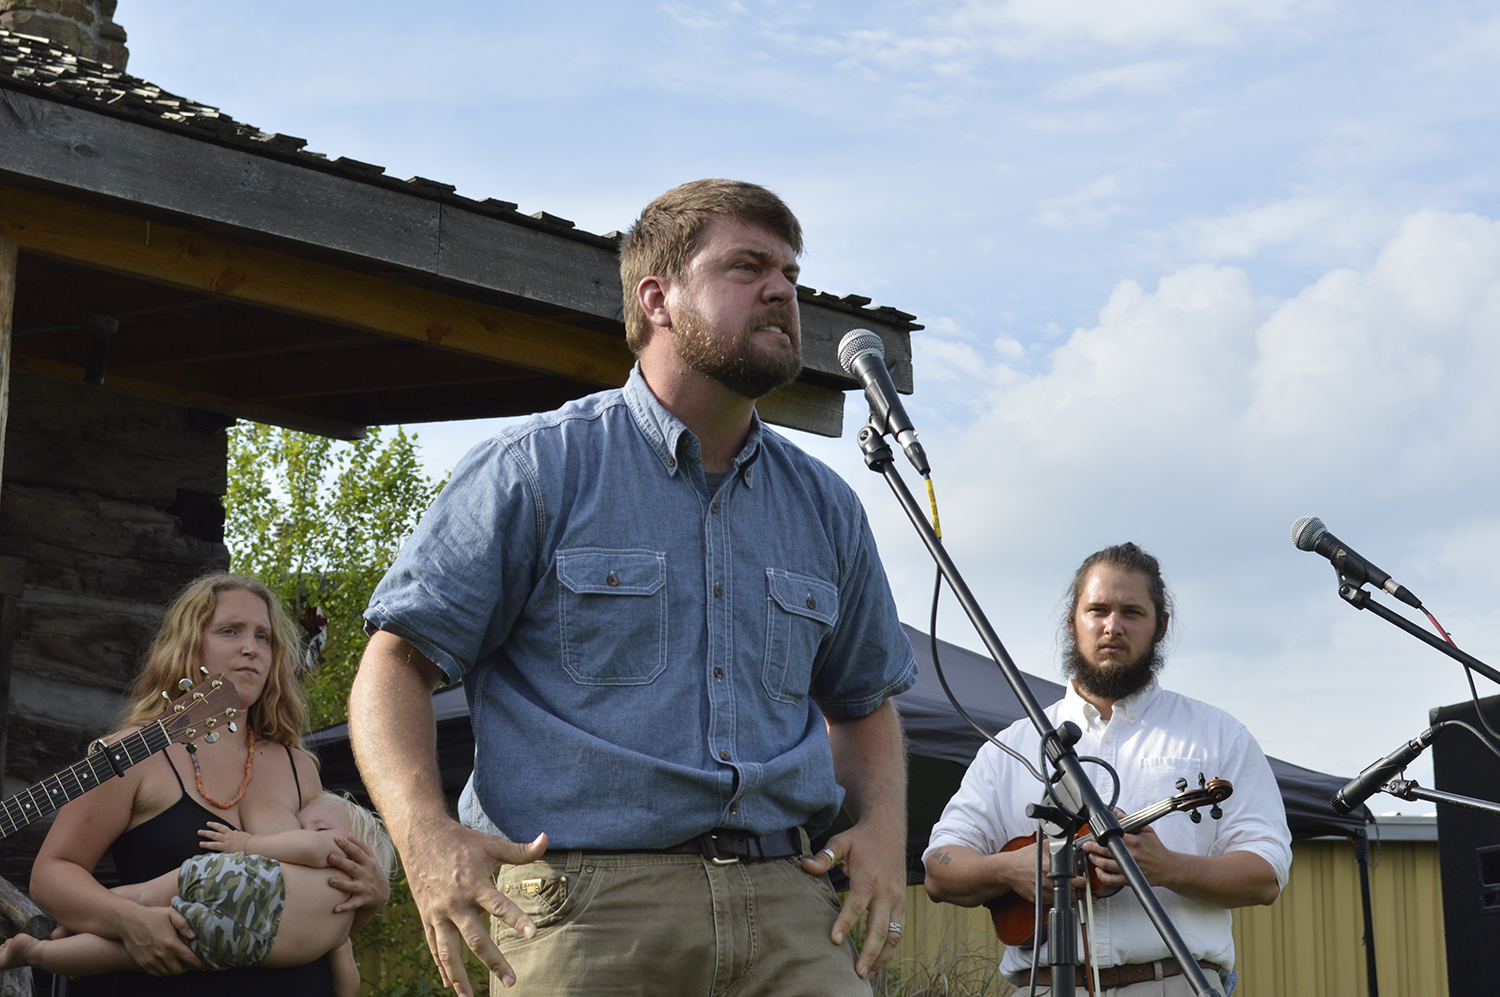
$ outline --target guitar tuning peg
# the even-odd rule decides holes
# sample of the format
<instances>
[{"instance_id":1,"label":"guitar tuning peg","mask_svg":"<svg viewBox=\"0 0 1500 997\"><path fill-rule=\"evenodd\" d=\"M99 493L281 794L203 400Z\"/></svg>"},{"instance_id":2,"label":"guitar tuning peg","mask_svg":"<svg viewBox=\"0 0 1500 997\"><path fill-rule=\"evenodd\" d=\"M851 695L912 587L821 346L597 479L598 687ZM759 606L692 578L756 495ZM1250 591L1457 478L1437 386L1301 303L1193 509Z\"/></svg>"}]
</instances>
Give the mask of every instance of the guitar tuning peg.
<instances>
[{"instance_id":1,"label":"guitar tuning peg","mask_svg":"<svg viewBox=\"0 0 1500 997\"><path fill-rule=\"evenodd\" d=\"M1221 807L1216 802L1211 808L1210 815L1213 819L1217 820L1221 818L1223 814Z\"/></svg>"},{"instance_id":2,"label":"guitar tuning peg","mask_svg":"<svg viewBox=\"0 0 1500 997\"><path fill-rule=\"evenodd\" d=\"M220 734L218 731L213 731L206 736L205 740L210 744L215 743L219 740Z\"/></svg>"},{"instance_id":3,"label":"guitar tuning peg","mask_svg":"<svg viewBox=\"0 0 1500 997\"><path fill-rule=\"evenodd\" d=\"M179 715L185 712L186 707L179 703L174 706L174 713Z\"/></svg>"},{"instance_id":4,"label":"guitar tuning peg","mask_svg":"<svg viewBox=\"0 0 1500 997\"><path fill-rule=\"evenodd\" d=\"M193 700L196 702L200 702L206 698L204 694L199 692L193 694Z\"/></svg>"},{"instance_id":5,"label":"guitar tuning peg","mask_svg":"<svg viewBox=\"0 0 1500 997\"><path fill-rule=\"evenodd\" d=\"M1189 812L1189 816L1192 822L1196 824L1201 823L1202 819L1201 813L1196 809Z\"/></svg>"},{"instance_id":6,"label":"guitar tuning peg","mask_svg":"<svg viewBox=\"0 0 1500 997\"><path fill-rule=\"evenodd\" d=\"M223 711L225 716L230 718L237 717L238 709L234 707L229 707Z\"/></svg>"},{"instance_id":7,"label":"guitar tuning peg","mask_svg":"<svg viewBox=\"0 0 1500 997\"><path fill-rule=\"evenodd\" d=\"M1178 778L1175 784L1175 788L1180 792L1185 791L1188 784L1186 778Z\"/></svg>"},{"instance_id":8,"label":"guitar tuning peg","mask_svg":"<svg viewBox=\"0 0 1500 997\"><path fill-rule=\"evenodd\" d=\"M162 697L166 702L170 704L171 700L171 696L165 689L162 693Z\"/></svg>"},{"instance_id":9,"label":"guitar tuning peg","mask_svg":"<svg viewBox=\"0 0 1500 997\"><path fill-rule=\"evenodd\" d=\"M206 720L205 725L210 729L214 729L217 725L217 719L211 717Z\"/></svg>"},{"instance_id":10,"label":"guitar tuning peg","mask_svg":"<svg viewBox=\"0 0 1500 997\"><path fill-rule=\"evenodd\" d=\"M238 729L236 722L231 721L228 725L229 731L233 733L237 733Z\"/></svg>"},{"instance_id":11,"label":"guitar tuning peg","mask_svg":"<svg viewBox=\"0 0 1500 997\"><path fill-rule=\"evenodd\" d=\"M223 685L223 679L215 678L211 683L211 688L215 690L220 689Z\"/></svg>"},{"instance_id":12,"label":"guitar tuning peg","mask_svg":"<svg viewBox=\"0 0 1500 997\"><path fill-rule=\"evenodd\" d=\"M178 682L178 689L181 691L186 691L192 688L193 683L192 683L191 679L185 678Z\"/></svg>"},{"instance_id":13,"label":"guitar tuning peg","mask_svg":"<svg viewBox=\"0 0 1500 997\"><path fill-rule=\"evenodd\" d=\"M209 675L208 669L204 666L200 665L198 669L201 676L206 677Z\"/></svg>"},{"instance_id":14,"label":"guitar tuning peg","mask_svg":"<svg viewBox=\"0 0 1500 997\"><path fill-rule=\"evenodd\" d=\"M185 742L186 749L190 755L195 755L197 750L196 745L193 741L190 740Z\"/></svg>"}]
</instances>

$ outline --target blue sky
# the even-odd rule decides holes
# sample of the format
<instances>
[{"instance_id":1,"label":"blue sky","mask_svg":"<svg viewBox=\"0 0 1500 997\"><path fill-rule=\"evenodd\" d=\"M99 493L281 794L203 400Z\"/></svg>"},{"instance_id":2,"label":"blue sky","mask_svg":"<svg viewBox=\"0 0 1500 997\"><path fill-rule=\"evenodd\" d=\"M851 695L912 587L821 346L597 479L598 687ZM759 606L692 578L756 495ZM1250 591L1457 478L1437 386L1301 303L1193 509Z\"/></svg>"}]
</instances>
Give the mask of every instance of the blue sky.
<instances>
[{"instance_id":1,"label":"blue sky","mask_svg":"<svg viewBox=\"0 0 1500 997\"><path fill-rule=\"evenodd\" d=\"M1291 521L1309 513L1415 591L1468 651L1500 667L1489 563L1500 560L1500 186L1499 159L1500 15L1483 3L1359 4L1335 0L974 0L970 2L445 3L122 0L115 19L130 32L131 72L263 128L308 138L309 147L563 216L596 233L623 228L661 190L699 176L730 176L770 185L798 211L808 233L803 282L918 314L911 413L933 458L946 538L992 622L1023 668L1054 678L1059 598L1076 562L1102 545L1133 538L1160 556L1178 599L1178 629L1165 683L1233 711L1275 756L1349 775L1427 727L1426 709L1468 697L1459 667L1336 597L1332 569L1287 541ZM932 568L882 482L864 469L852 437L863 403L850 396L844 440L797 438L843 473L864 497L905 619L926 628ZM485 425L416 426L434 471L446 471ZM939 635L976 646L950 600ZM1376 809L1430 810L1384 797ZM1431 785L1426 758L1408 773Z\"/></svg>"}]
</instances>

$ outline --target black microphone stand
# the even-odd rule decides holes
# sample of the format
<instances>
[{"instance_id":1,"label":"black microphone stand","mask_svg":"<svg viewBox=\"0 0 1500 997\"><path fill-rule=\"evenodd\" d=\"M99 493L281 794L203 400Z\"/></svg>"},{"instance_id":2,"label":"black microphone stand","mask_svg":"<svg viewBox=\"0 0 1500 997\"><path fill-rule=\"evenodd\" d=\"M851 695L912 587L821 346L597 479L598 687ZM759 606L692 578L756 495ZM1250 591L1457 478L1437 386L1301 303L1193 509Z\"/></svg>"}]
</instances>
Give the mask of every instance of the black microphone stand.
<instances>
[{"instance_id":1,"label":"black microphone stand","mask_svg":"<svg viewBox=\"0 0 1500 997\"><path fill-rule=\"evenodd\" d=\"M1371 593L1353 580L1339 573L1338 595L1357 609L1369 611L1495 682L1500 684L1500 672L1459 648L1427 632L1404 616L1393 611L1371 597Z\"/></svg>"},{"instance_id":2,"label":"black microphone stand","mask_svg":"<svg viewBox=\"0 0 1500 997\"><path fill-rule=\"evenodd\" d=\"M1500 683L1500 672L1459 648L1427 632L1404 616L1393 611L1371 597L1371 593L1355 581L1340 573L1338 593L1344 600L1357 609L1369 611L1495 682ZM1500 815L1500 805L1491 802L1421 787L1413 780L1394 778L1385 784L1381 791L1408 801L1420 800Z\"/></svg>"},{"instance_id":3,"label":"black microphone stand","mask_svg":"<svg viewBox=\"0 0 1500 997\"><path fill-rule=\"evenodd\" d=\"M938 568L1039 733L1046 757L1062 773L1054 797L1061 805L1086 818L1096 840L1109 849L1142 906L1198 996L1220 997L1182 938L1125 845L1121 825L1085 773L1071 742L1053 726L992 628L928 520L895 468L892 450L884 439L882 423L873 415L859 432L858 441L868 468L882 474L927 547ZM1065 857L1054 856L1054 882L1062 891L1054 893L1054 905L1048 922L1052 993L1056 997L1074 997L1078 919L1072 904L1069 877L1055 864ZM1072 850L1071 839L1063 851ZM1066 954L1067 963L1058 961Z\"/></svg>"},{"instance_id":4,"label":"black microphone stand","mask_svg":"<svg viewBox=\"0 0 1500 997\"><path fill-rule=\"evenodd\" d=\"M1394 778L1385 784L1381 791L1405 800L1412 801L1418 800L1449 805L1500 816L1500 805L1493 802L1435 790L1425 789L1413 780Z\"/></svg>"}]
</instances>

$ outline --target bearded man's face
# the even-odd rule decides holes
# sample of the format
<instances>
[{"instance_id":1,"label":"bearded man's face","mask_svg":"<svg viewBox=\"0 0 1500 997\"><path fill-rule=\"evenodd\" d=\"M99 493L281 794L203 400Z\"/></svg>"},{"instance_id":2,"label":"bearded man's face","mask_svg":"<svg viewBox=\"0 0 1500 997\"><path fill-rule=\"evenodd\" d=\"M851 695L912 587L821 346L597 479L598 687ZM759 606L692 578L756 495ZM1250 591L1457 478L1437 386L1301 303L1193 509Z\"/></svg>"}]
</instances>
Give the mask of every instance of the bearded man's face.
<instances>
[{"instance_id":1,"label":"bearded man's face","mask_svg":"<svg viewBox=\"0 0 1500 997\"><path fill-rule=\"evenodd\" d=\"M1157 649L1165 630L1165 620L1159 620L1146 575L1107 564L1100 564L1093 568L1080 591L1070 622L1071 639L1063 654L1063 672L1084 690L1102 699L1118 700L1146 686L1165 663Z\"/></svg>"}]
</instances>

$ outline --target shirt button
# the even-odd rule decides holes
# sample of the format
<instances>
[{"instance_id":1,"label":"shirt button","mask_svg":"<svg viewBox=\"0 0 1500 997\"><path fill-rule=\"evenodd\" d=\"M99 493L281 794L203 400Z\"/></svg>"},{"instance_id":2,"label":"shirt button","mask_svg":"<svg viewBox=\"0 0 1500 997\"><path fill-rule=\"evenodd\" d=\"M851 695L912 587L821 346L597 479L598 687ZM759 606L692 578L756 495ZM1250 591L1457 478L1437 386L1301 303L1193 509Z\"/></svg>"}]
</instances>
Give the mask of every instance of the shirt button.
<instances>
[{"instance_id":1,"label":"shirt button","mask_svg":"<svg viewBox=\"0 0 1500 997\"><path fill-rule=\"evenodd\" d=\"M731 757L731 753L727 750L721 750L719 754L720 759L724 761L729 761Z\"/></svg>"},{"instance_id":2,"label":"shirt button","mask_svg":"<svg viewBox=\"0 0 1500 997\"><path fill-rule=\"evenodd\" d=\"M736 812L739 808L740 805L738 801L736 801L731 803L730 812Z\"/></svg>"},{"instance_id":3,"label":"shirt button","mask_svg":"<svg viewBox=\"0 0 1500 997\"><path fill-rule=\"evenodd\" d=\"M716 515L719 511L719 506L717 502L713 502L711 505L711 513Z\"/></svg>"},{"instance_id":4,"label":"shirt button","mask_svg":"<svg viewBox=\"0 0 1500 997\"><path fill-rule=\"evenodd\" d=\"M716 583L714 587L714 596L717 598L722 596L722 588L720 584Z\"/></svg>"},{"instance_id":5,"label":"shirt button","mask_svg":"<svg viewBox=\"0 0 1500 997\"><path fill-rule=\"evenodd\" d=\"M714 672L714 677L717 679L723 679L725 674L722 667L715 667Z\"/></svg>"},{"instance_id":6,"label":"shirt button","mask_svg":"<svg viewBox=\"0 0 1500 997\"><path fill-rule=\"evenodd\" d=\"M675 458L669 456L666 460L666 463L669 468L675 468L676 464Z\"/></svg>"},{"instance_id":7,"label":"shirt button","mask_svg":"<svg viewBox=\"0 0 1500 997\"><path fill-rule=\"evenodd\" d=\"M816 602L813 597L809 596L806 601L806 605L808 609L816 609Z\"/></svg>"},{"instance_id":8,"label":"shirt button","mask_svg":"<svg viewBox=\"0 0 1500 997\"><path fill-rule=\"evenodd\" d=\"M619 585L619 579L617 574L612 572L607 576L607 584L612 587L615 587Z\"/></svg>"}]
</instances>

